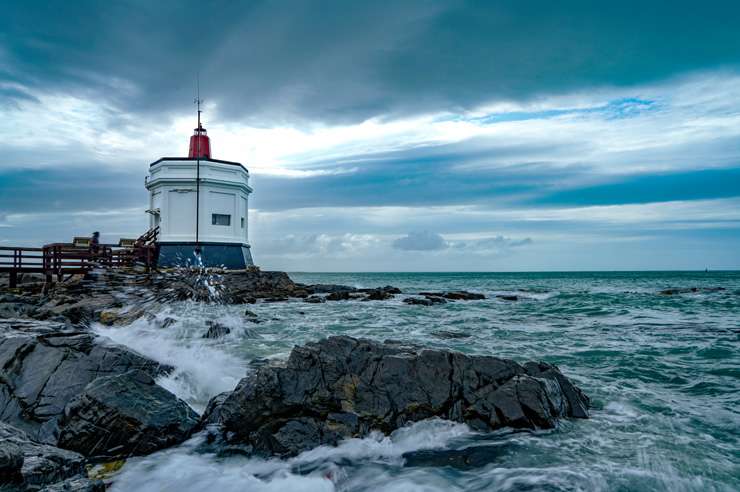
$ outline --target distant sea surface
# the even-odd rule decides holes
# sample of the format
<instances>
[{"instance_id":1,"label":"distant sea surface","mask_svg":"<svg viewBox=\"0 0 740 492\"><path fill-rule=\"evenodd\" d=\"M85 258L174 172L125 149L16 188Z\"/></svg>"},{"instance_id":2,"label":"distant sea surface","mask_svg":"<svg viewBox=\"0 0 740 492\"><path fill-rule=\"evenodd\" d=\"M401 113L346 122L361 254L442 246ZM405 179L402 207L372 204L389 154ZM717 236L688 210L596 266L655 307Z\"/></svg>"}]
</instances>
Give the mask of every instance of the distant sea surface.
<instances>
[{"instance_id":1,"label":"distant sea surface","mask_svg":"<svg viewBox=\"0 0 740 492\"><path fill-rule=\"evenodd\" d=\"M347 440L337 448L321 447L289 460L218 456L197 451L202 435L180 446L147 457L131 459L115 479L113 491L392 491L732 491L740 489L740 272L621 272L617 273L486 273L290 274L296 282L345 284L357 287L398 286L405 292L389 301L349 301L309 304L298 301L244 306L216 306L186 302L171 306L157 317L174 317L178 322L164 330L142 319L125 328L96 327L97 332L176 368L175 373L160 382L201 412L210 397L233 388L255 358L285 358L293 345L339 334L383 340L394 339L474 354L489 354L521 361L536 359L554 363L592 398L593 407L590 420L565 420L550 431L475 433L463 425L437 420L418 423L389 435ZM421 291L462 289L486 294L487 300L460 301L432 307L404 305L402 298ZM220 340L203 339L205 320L215 320L232 328L232 333ZM438 466L446 451L473 450L474 459L451 466ZM264 322L257 324L244 322L244 309L253 310ZM503 300L496 295L516 295L517 301ZM660 294L665 289L678 289L678 294Z\"/></svg>"}]
</instances>

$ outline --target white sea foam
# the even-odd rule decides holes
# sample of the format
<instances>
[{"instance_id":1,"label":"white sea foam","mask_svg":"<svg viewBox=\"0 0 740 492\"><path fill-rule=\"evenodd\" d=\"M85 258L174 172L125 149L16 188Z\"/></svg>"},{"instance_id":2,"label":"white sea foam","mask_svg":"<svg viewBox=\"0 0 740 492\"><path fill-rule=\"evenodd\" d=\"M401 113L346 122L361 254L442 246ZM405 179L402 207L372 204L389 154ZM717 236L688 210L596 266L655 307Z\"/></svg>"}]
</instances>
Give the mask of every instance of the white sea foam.
<instances>
[{"instance_id":1,"label":"white sea foam","mask_svg":"<svg viewBox=\"0 0 740 492\"><path fill-rule=\"evenodd\" d=\"M297 463L320 460L325 461L334 461L344 459L358 460L363 459L381 459L388 460L399 459L405 453L416 450L442 448L446 446L453 440L473 434L466 425L438 419L429 419L397 430L388 437L379 432L373 432L367 437L362 439L356 438L345 440L336 447L323 446L304 452L294 459Z\"/></svg>"},{"instance_id":2,"label":"white sea foam","mask_svg":"<svg viewBox=\"0 0 740 492\"><path fill-rule=\"evenodd\" d=\"M411 451L446 447L456 439L472 435L467 426L437 419L419 422L398 430L388 437L376 432L363 439L356 438L345 440L336 447L322 446L287 460L237 457L219 458L212 454L198 453L197 448L205 440L201 434L181 446L154 454L148 457L131 460L120 474L115 477L112 491L164 491L193 492L205 490L232 491L325 491L344 490L343 484L347 475L343 468L359 461L382 461L388 463L401 464L403 454ZM392 490L416 490L412 489L396 488Z\"/></svg>"},{"instance_id":3,"label":"white sea foam","mask_svg":"<svg viewBox=\"0 0 740 492\"><path fill-rule=\"evenodd\" d=\"M158 315L158 320L149 321L142 318L125 327L108 327L98 324L94 325L95 332L157 361L174 366L175 370L170 374L159 379L158 383L188 403L197 411L202 412L209 399L219 393L232 390L247 371L245 361L229 353L224 346L218 346L203 338L205 317L201 316L195 317L185 309L178 313L166 312ZM228 317L220 317L217 322L239 329L234 320L230 321ZM173 318L175 322L163 329L159 322L164 318Z\"/></svg>"},{"instance_id":4,"label":"white sea foam","mask_svg":"<svg viewBox=\"0 0 740 492\"><path fill-rule=\"evenodd\" d=\"M155 454L145 458L131 460L120 474L115 477L111 492L198 492L209 490L224 492L240 492L244 491L267 492L276 492L331 491L335 490L333 482L320 474L302 476L291 472L286 464L277 460L267 462L257 459L252 460L240 457L234 457L222 460L208 454L198 454L193 451L193 444L189 443L177 448Z\"/></svg>"}]
</instances>

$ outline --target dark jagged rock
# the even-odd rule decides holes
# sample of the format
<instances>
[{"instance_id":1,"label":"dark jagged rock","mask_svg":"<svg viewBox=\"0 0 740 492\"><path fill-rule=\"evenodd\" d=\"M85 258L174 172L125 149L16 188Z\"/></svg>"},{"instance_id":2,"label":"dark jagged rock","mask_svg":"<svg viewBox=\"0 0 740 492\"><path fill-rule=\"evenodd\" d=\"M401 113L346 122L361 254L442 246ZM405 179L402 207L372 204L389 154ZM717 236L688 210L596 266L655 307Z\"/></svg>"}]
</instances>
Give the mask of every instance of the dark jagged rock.
<instances>
[{"instance_id":1,"label":"dark jagged rock","mask_svg":"<svg viewBox=\"0 0 740 492\"><path fill-rule=\"evenodd\" d=\"M94 335L58 323L24 320L0 320L0 369L0 419L28 433L35 440L56 445L57 433L57 422L68 402L77 395L92 381L101 376L123 373L133 369L139 369L153 376L164 374L171 369L121 346L106 343Z\"/></svg>"},{"instance_id":2,"label":"dark jagged rock","mask_svg":"<svg viewBox=\"0 0 740 492\"><path fill-rule=\"evenodd\" d=\"M305 298L303 302L315 304L321 303L325 303L326 301L325 297L317 295L312 295L310 296Z\"/></svg>"},{"instance_id":3,"label":"dark jagged rock","mask_svg":"<svg viewBox=\"0 0 740 492\"><path fill-rule=\"evenodd\" d=\"M23 431L0 421L0 456L5 456L9 452L11 456L0 461L7 466L0 465L0 490L7 491L16 490L20 491L44 489L46 486L75 477L84 480L81 476L84 472L85 458L77 453L34 441Z\"/></svg>"},{"instance_id":4,"label":"dark jagged rock","mask_svg":"<svg viewBox=\"0 0 740 492\"><path fill-rule=\"evenodd\" d=\"M553 427L559 417L587 417L589 399L553 366L542 363L519 364L513 361L489 356L472 356L444 350L423 349L394 342L381 343L343 336L338 336L294 348L285 366L260 368L243 379L232 393L213 402L204 415L202 424L221 424L227 441L233 444L249 444L259 453L289 456L319 444L335 444L342 438L365 435L373 429L388 433L408 423L436 416L465 423L476 429L489 430L505 427L536 429Z\"/></svg>"},{"instance_id":5,"label":"dark jagged rock","mask_svg":"<svg viewBox=\"0 0 740 492\"><path fill-rule=\"evenodd\" d=\"M424 298L414 297L409 297L404 299L403 302L410 305L415 305L430 306L438 304L444 304L447 302L443 297L429 296Z\"/></svg>"},{"instance_id":6,"label":"dark jagged rock","mask_svg":"<svg viewBox=\"0 0 740 492\"><path fill-rule=\"evenodd\" d=\"M486 296L482 294L478 293L474 293L466 291L449 291L445 292L422 292L419 294L428 298L438 297L444 298L450 300L481 300L486 298Z\"/></svg>"},{"instance_id":7,"label":"dark jagged rock","mask_svg":"<svg viewBox=\"0 0 740 492\"><path fill-rule=\"evenodd\" d=\"M248 303L253 298L284 298L301 296L303 289L293 282L285 272L269 271L255 271L226 273L223 277L223 291L222 296L225 302L232 303Z\"/></svg>"},{"instance_id":8,"label":"dark jagged rock","mask_svg":"<svg viewBox=\"0 0 740 492\"><path fill-rule=\"evenodd\" d=\"M381 289L374 289L376 290L371 290L363 300L363 301L386 300L391 299L395 297L393 292L387 290Z\"/></svg>"},{"instance_id":9,"label":"dark jagged rock","mask_svg":"<svg viewBox=\"0 0 740 492\"><path fill-rule=\"evenodd\" d=\"M168 328L177 322L178 321L174 318L170 317L166 317L160 321L157 322L157 326L160 328Z\"/></svg>"},{"instance_id":10,"label":"dark jagged rock","mask_svg":"<svg viewBox=\"0 0 740 492\"><path fill-rule=\"evenodd\" d=\"M502 295L496 295L496 298L503 300L510 301L518 301L518 299L519 299L517 295L506 295L500 294Z\"/></svg>"},{"instance_id":11,"label":"dark jagged rock","mask_svg":"<svg viewBox=\"0 0 740 492\"><path fill-rule=\"evenodd\" d=\"M403 292L399 288L389 285L385 285L387 286L376 288L367 288L357 289L358 293L359 292L370 294L378 292L382 292L390 294L400 294Z\"/></svg>"},{"instance_id":12,"label":"dark jagged rock","mask_svg":"<svg viewBox=\"0 0 740 492\"><path fill-rule=\"evenodd\" d=\"M81 394L69 402L59 423L59 446L82 453L86 456L109 460L134 455L144 455L182 442L187 439L198 422L198 416L187 404L165 389L157 385L147 373L137 370L118 375L98 378L86 386Z\"/></svg>"},{"instance_id":13,"label":"dark jagged rock","mask_svg":"<svg viewBox=\"0 0 740 492\"><path fill-rule=\"evenodd\" d=\"M220 412L224 402L232 392L223 392L213 397L208 403L204 415L208 414L215 423L221 421L221 416ZM253 360L250 365L255 368L264 367L269 366L269 361L262 359ZM204 423L202 419L200 423Z\"/></svg>"},{"instance_id":14,"label":"dark jagged rock","mask_svg":"<svg viewBox=\"0 0 740 492\"><path fill-rule=\"evenodd\" d=\"M358 290L353 287L343 285L329 284L322 284L306 285L298 284L307 291L312 294L328 294L344 292L355 292Z\"/></svg>"},{"instance_id":15,"label":"dark jagged rock","mask_svg":"<svg viewBox=\"0 0 740 492\"><path fill-rule=\"evenodd\" d=\"M3 440L0 444L0 483L9 482L20 481L22 468L24 460L24 455L20 446L14 442L7 440Z\"/></svg>"},{"instance_id":16,"label":"dark jagged rock","mask_svg":"<svg viewBox=\"0 0 740 492\"><path fill-rule=\"evenodd\" d=\"M37 319L64 319L75 325L87 325L99 318L99 313L103 312L109 306L116 304L112 297L108 296L103 297L99 296L87 297L74 302L64 302L67 300L63 298L55 299L40 307L34 316Z\"/></svg>"},{"instance_id":17,"label":"dark jagged rock","mask_svg":"<svg viewBox=\"0 0 740 492\"><path fill-rule=\"evenodd\" d=\"M26 316L32 313L35 308L33 299L26 296L11 294L0 295L0 318L13 318Z\"/></svg>"},{"instance_id":18,"label":"dark jagged rock","mask_svg":"<svg viewBox=\"0 0 740 492\"><path fill-rule=\"evenodd\" d=\"M378 289L372 289L336 291L329 294L324 298L327 301L342 301L356 299L360 299L364 301L384 300L390 299L394 297L393 291L388 291L383 288Z\"/></svg>"},{"instance_id":19,"label":"dark jagged rock","mask_svg":"<svg viewBox=\"0 0 740 492\"><path fill-rule=\"evenodd\" d=\"M217 338L221 338L231 333L231 329L226 326L216 322L211 321L207 321L208 330L203 336L203 338L213 339Z\"/></svg>"},{"instance_id":20,"label":"dark jagged rock","mask_svg":"<svg viewBox=\"0 0 740 492\"><path fill-rule=\"evenodd\" d=\"M428 299L424 298L412 297L408 297L403 299L404 304L415 305L430 306L432 305L432 301Z\"/></svg>"},{"instance_id":21,"label":"dark jagged rock","mask_svg":"<svg viewBox=\"0 0 740 492\"><path fill-rule=\"evenodd\" d=\"M245 321L252 323L260 323L262 322L257 314L247 309L244 314Z\"/></svg>"},{"instance_id":22,"label":"dark jagged rock","mask_svg":"<svg viewBox=\"0 0 740 492\"><path fill-rule=\"evenodd\" d=\"M351 293L352 291L336 291L338 292L333 292L324 298L328 301L336 301L349 300L352 298Z\"/></svg>"}]
</instances>

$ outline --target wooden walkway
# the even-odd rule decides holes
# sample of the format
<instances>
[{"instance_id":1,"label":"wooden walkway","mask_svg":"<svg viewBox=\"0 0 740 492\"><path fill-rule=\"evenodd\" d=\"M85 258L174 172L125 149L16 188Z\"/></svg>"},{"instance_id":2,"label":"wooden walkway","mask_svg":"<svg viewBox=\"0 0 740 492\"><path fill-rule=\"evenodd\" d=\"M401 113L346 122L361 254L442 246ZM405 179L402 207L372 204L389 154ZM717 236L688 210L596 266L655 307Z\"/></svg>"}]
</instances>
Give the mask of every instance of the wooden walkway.
<instances>
[{"instance_id":1,"label":"wooden walkway","mask_svg":"<svg viewBox=\"0 0 740 492\"><path fill-rule=\"evenodd\" d=\"M55 279L61 283L65 275L85 274L94 267L121 268L133 266L138 263L149 269L156 267L157 255L156 239L159 232L157 228L149 231L129 246L100 244L95 252L89 247L83 247L68 243L55 243L46 245L42 248L34 247L0 247L0 272L9 273L9 285L12 289L17 286L18 274L31 273L42 273L47 283L51 283Z\"/></svg>"}]
</instances>

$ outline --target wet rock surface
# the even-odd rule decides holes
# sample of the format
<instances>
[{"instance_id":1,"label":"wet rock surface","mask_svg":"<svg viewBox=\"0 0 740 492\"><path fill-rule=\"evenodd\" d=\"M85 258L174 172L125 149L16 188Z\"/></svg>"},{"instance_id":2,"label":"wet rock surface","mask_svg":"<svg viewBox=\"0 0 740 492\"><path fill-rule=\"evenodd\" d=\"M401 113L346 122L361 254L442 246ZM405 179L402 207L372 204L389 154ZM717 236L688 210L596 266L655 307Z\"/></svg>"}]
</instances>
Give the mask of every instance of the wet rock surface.
<instances>
[{"instance_id":1,"label":"wet rock surface","mask_svg":"<svg viewBox=\"0 0 740 492\"><path fill-rule=\"evenodd\" d=\"M402 291L392 286L367 289L338 285L307 285L293 282L285 272L253 270L243 271L218 271L182 270L145 273L132 270L96 268L85 275L77 275L64 281L46 285L34 277L12 290L0 284L0 318L18 317L61 322L85 327L96 321L108 326L124 326L149 313L176 301L191 300L201 302L229 304L253 304L257 302L285 302L291 299L302 299L310 303L347 300L388 300ZM7 275L0 274L0 280L7 279Z\"/></svg>"},{"instance_id":2,"label":"wet rock surface","mask_svg":"<svg viewBox=\"0 0 740 492\"><path fill-rule=\"evenodd\" d=\"M422 292L418 294L427 298L443 298L449 300L481 300L486 298L485 294L476 293L465 291L448 291L444 292Z\"/></svg>"},{"instance_id":3,"label":"wet rock surface","mask_svg":"<svg viewBox=\"0 0 740 492\"><path fill-rule=\"evenodd\" d=\"M214 339L221 338L231 333L231 329L228 327L219 323L211 321L207 321L206 324L208 328L206 332L203 336L203 338Z\"/></svg>"},{"instance_id":4,"label":"wet rock surface","mask_svg":"<svg viewBox=\"0 0 740 492\"><path fill-rule=\"evenodd\" d=\"M24 454L19 445L9 440L0 441L0 481L12 481L17 477L21 477L21 470L24 460Z\"/></svg>"},{"instance_id":5,"label":"wet rock surface","mask_svg":"<svg viewBox=\"0 0 740 492\"><path fill-rule=\"evenodd\" d=\"M87 490L101 490L102 482L93 483L83 476L85 469L85 458L77 453L34 441L23 431L0 421L0 490L5 491L46 490L65 490L57 488L46 489L54 484L70 479L77 479L80 484L95 485L99 487ZM66 490L78 490L73 487Z\"/></svg>"},{"instance_id":6,"label":"wet rock surface","mask_svg":"<svg viewBox=\"0 0 740 492\"><path fill-rule=\"evenodd\" d=\"M419 295L424 297L408 297L402 300L405 303L411 305L430 306L457 301L483 300L487 297L483 294L464 291L448 291L444 292L420 292Z\"/></svg>"},{"instance_id":7,"label":"wet rock surface","mask_svg":"<svg viewBox=\"0 0 740 492\"><path fill-rule=\"evenodd\" d=\"M35 440L56 445L58 434L57 424L67 404L91 382L100 377L124 373L136 369L155 377L167 373L172 367L162 365L122 346L107 343L93 334L59 323L12 319L0 321L0 419L26 432Z\"/></svg>"},{"instance_id":8,"label":"wet rock surface","mask_svg":"<svg viewBox=\"0 0 740 492\"><path fill-rule=\"evenodd\" d=\"M187 439L198 422L198 416L187 404L165 389L157 385L149 374L140 370L134 370L118 375L97 378L85 387L84 391L67 404L59 424L59 446L79 452L86 456L104 460L110 460L135 455L144 455L182 442Z\"/></svg>"},{"instance_id":9,"label":"wet rock surface","mask_svg":"<svg viewBox=\"0 0 740 492\"><path fill-rule=\"evenodd\" d=\"M343 438L365 436L373 429L388 433L408 423L432 417L438 417L469 424L473 429L490 430L506 427L533 429L553 427L560 417L588 418L589 399L554 366L538 362L529 362L522 365L510 360L487 356L470 356L445 350L425 349L389 341L382 343L343 336L337 336L294 348L285 366L263 366L244 378L233 392L215 398L208 407L202 421L203 425L218 424L226 443L248 445L259 454L290 456L322 444L334 445Z\"/></svg>"},{"instance_id":10,"label":"wet rock surface","mask_svg":"<svg viewBox=\"0 0 740 492\"><path fill-rule=\"evenodd\" d=\"M225 274L222 278L224 299L228 303L238 303L245 302L244 299L254 298L258 299L273 298L305 297L309 293L301 286L293 282L285 272L269 271L254 271L250 272L237 272Z\"/></svg>"},{"instance_id":11,"label":"wet rock surface","mask_svg":"<svg viewBox=\"0 0 740 492\"><path fill-rule=\"evenodd\" d=\"M376 289L369 291L363 301L382 300L386 300L391 299L395 297L395 292L390 290L382 289Z\"/></svg>"},{"instance_id":12,"label":"wet rock surface","mask_svg":"<svg viewBox=\"0 0 740 492\"><path fill-rule=\"evenodd\" d=\"M429 296L424 298L414 297L409 297L404 299L403 302L410 305L415 305L430 306L438 304L446 304L447 300L442 297L433 296Z\"/></svg>"}]
</instances>

